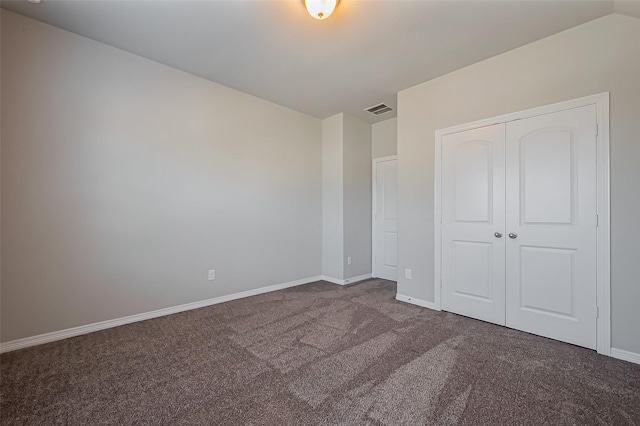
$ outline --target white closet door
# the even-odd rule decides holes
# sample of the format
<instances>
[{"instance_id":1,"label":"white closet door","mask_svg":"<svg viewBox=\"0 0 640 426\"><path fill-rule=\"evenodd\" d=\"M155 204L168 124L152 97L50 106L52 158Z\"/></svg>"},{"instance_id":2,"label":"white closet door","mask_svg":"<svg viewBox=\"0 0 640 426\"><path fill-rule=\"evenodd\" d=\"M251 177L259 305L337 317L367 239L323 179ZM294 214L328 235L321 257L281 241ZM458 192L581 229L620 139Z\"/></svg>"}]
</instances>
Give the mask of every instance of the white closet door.
<instances>
[{"instance_id":1,"label":"white closet door","mask_svg":"<svg viewBox=\"0 0 640 426\"><path fill-rule=\"evenodd\" d=\"M442 307L446 310L498 324L505 325L505 246L504 242L505 216L504 146L505 140L505 124L499 124L449 135L443 138L442 151Z\"/></svg>"},{"instance_id":2,"label":"white closet door","mask_svg":"<svg viewBox=\"0 0 640 426\"><path fill-rule=\"evenodd\" d=\"M587 106L579 108L506 123L506 225L507 326L521 330L594 349L596 344L596 106Z\"/></svg>"},{"instance_id":3,"label":"white closet door","mask_svg":"<svg viewBox=\"0 0 640 426\"><path fill-rule=\"evenodd\" d=\"M390 160L376 163L376 183L375 206L375 223L374 227L375 231L374 276L388 280L397 281L397 160Z\"/></svg>"}]
</instances>

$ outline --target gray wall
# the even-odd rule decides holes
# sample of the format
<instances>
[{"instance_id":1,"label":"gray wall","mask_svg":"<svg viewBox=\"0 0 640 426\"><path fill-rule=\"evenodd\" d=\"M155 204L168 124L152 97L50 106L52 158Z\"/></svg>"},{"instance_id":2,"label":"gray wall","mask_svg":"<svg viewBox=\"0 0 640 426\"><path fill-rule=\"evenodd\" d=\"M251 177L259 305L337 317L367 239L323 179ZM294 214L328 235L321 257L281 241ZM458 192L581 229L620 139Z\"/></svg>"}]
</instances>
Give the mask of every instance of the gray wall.
<instances>
[{"instance_id":1,"label":"gray wall","mask_svg":"<svg viewBox=\"0 0 640 426\"><path fill-rule=\"evenodd\" d=\"M371 148L371 124L347 114L341 113L322 120L323 188L323 249L322 272L324 276L338 280L348 279L371 273ZM348 266L347 257L352 257L352 264Z\"/></svg>"},{"instance_id":2,"label":"gray wall","mask_svg":"<svg viewBox=\"0 0 640 426\"><path fill-rule=\"evenodd\" d=\"M640 181L640 57L640 19L621 15L610 15L400 92L398 96L399 232L399 293L429 301L434 301L433 265L434 253L434 207L433 203L434 153L434 130L480 119L607 91L611 93L610 130L611 153L612 331L612 345L617 348L640 353L640 282L638 276L638 246L640 239L640 199L638 188ZM404 268L413 269L413 280L404 279Z\"/></svg>"},{"instance_id":3,"label":"gray wall","mask_svg":"<svg viewBox=\"0 0 640 426\"><path fill-rule=\"evenodd\" d=\"M396 155L397 153L397 117L396 117L376 123L372 125L372 158L378 158Z\"/></svg>"},{"instance_id":4,"label":"gray wall","mask_svg":"<svg viewBox=\"0 0 640 426\"><path fill-rule=\"evenodd\" d=\"M323 224L322 233L322 275L340 280L344 279L343 253L344 247L344 222L343 217L344 205L343 152L343 114L338 114L322 120L322 220Z\"/></svg>"},{"instance_id":5,"label":"gray wall","mask_svg":"<svg viewBox=\"0 0 640 426\"><path fill-rule=\"evenodd\" d=\"M2 168L2 237L1 340L6 341L318 275L321 271L322 212L321 121L305 115L96 42L2 10ZM207 282L207 269L217 269L217 280Z\"/></svg>"},{"instance_id":6,"label":"gray wall","mask_svg":"<svg viewBox=\"0 0 640 426\"><path fill-rule=\"evenodd\" d=\"M371 239L372 235L372 171L371 152L372 128L370 124L348 114L344 114L344 205L344 255L345 259L344 268L344 277L348 279L372 273L372 244ZM349 255L352 259L352 264L348 266L346 259Z\"/></svg>"}]
</instances>

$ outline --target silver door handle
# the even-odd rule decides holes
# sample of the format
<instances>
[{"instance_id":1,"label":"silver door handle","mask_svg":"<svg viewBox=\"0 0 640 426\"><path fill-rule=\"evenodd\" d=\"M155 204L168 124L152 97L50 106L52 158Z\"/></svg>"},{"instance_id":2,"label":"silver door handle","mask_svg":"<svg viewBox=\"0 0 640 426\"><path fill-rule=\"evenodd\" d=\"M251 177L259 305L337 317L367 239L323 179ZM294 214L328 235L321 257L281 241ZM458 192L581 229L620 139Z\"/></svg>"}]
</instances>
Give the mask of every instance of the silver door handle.
<instances>
[{"instance_id":1,"label":"silver door handle","mask_svg":"<svg viewBox=\"0 0 640 426\"><path fill-rule=\"evenodd\" d=\"M496 238L500 238L502 237L502 233L498 232L495 232L494 235Z\"/></svg>"},{"instance_id":2,"label":"silver door handle","mask_svg":"<svg viewBox=\"0 0 640 426\"><path fill-rule=\"evenodd\" d=\"M518 238L517 237L517 234L515 233L510 233L508 234L509 238L514 239Z\"/></svg>"}]
</instances>

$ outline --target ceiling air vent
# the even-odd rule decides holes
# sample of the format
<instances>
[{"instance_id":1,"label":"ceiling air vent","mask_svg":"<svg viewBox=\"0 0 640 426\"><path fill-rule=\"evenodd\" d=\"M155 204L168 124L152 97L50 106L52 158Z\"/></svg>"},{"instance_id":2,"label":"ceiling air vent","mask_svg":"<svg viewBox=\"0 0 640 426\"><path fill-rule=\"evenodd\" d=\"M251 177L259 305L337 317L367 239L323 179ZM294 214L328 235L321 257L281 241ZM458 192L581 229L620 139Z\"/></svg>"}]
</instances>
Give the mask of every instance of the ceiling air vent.
<instances>
[{"instance_id":1,"label":"ceiling air vent","mask_svg":"<svg viewBox=\"0 0 640 426\"><path fill-rule=\"evenodd\" d=\"M383 103L380 103L380 104L367 108L364 110L376 116L392 111L393 111L393 108Z\"/></svg>"}]
</instances>

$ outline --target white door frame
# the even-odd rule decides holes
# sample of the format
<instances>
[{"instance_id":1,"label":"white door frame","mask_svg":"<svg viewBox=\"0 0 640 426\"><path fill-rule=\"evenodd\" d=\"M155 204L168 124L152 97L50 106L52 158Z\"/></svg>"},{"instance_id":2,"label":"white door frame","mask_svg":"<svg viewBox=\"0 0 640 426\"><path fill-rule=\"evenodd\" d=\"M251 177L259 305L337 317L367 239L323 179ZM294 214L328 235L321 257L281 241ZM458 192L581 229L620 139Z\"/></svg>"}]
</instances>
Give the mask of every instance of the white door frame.
<instances>
[{"instance_id":1,"label":"white door frame","mask_svg":"<svg viewBox=\"0 0 640 426\"><path fill-rule=\"evenodd\" d=\"M397 155L393 155L377 158L372 158L372 235L372 251L371 255L372 271L372 277L377 278L378 276L375 267L376 243L375 245L376 226L375 228L376 210L376 201L377 179L377 164L380 163L395 160L397 161Z\"/></svg>"},{"instance_id":2,"label":"white door frame","mask_svg":"<svg viewBox=\"0 0 640 426\"><path fill-rule=\"evenodd\" d=\"M434 229L435 233L435 248L434 300L436 309L441 310L442 263L442 235L441 224L442 218L441 193L442 153L442 136L472 129L561 111L591 105L596 105L597 125L597 213L598 217L597 236L597 268L596 287L598 314L596 325L596 349L598 353L611 356L611 320L610 297L610 171L609 148L609 92L598 94L481 120L435 131L435 201Z\"/></svg>"}]
</instances>

